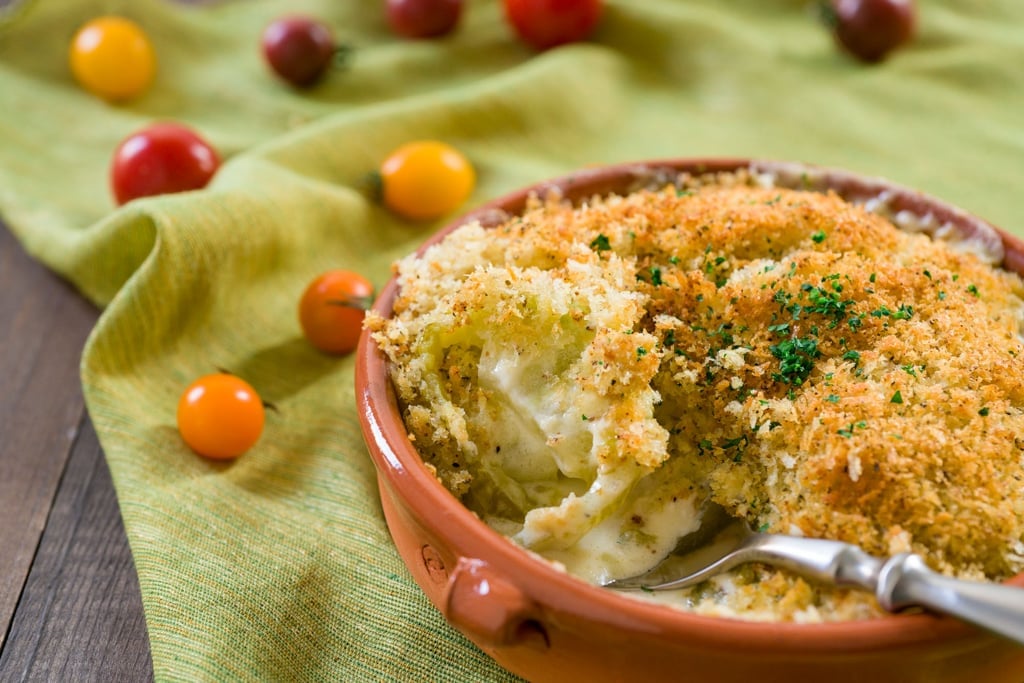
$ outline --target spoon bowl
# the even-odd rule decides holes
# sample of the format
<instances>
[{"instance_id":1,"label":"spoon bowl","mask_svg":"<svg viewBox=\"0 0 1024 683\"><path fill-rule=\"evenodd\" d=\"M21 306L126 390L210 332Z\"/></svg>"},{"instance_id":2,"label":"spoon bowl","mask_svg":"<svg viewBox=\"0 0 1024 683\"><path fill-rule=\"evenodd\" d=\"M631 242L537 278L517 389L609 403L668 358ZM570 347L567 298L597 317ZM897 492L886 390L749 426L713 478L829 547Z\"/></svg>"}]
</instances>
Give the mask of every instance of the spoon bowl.
<instances>
[{"instance_id":1,"label":"spoon bowl","mask_svg":"<svg viewBox=\"0 0 1024 683\"><path fill-rule=\"evenodd\" d=\"M914 606L957 617L1024 645L1024 590L1004 585L950 578L932 571L917 554L901 553L888 558L878 558L849 543L830 540L756 532L743 519L730 517L721 506L708 501L703 510L700 529L681 538L672 554L648 572L637 576L605 583L604 587L617 590L665 591L692 586L742 564L760 562L786 569L816 581L873 592L882 608L893 613Z\"/></svg>"}]
</instances>

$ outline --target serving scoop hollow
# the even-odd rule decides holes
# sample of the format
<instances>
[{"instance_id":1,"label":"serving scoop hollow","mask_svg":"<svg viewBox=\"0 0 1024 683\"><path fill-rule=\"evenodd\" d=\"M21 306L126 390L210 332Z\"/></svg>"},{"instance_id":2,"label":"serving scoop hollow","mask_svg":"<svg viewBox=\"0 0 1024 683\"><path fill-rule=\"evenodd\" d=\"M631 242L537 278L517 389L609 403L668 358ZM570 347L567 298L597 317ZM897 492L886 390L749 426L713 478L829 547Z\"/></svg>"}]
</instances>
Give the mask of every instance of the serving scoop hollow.
<instances>
[{"instance_id":1,"label":"serving scoop hollow","mask_svg":"<svg viewBox=\"0 0 1024 683\"><path fill-rule=\"evenodd\" d=\"M607 582L603 586L617 590L664 591L692 586L742 564L758 562L785 569L819 582L873 592L881 607L890 612L916 607L956 617L1024 645L1024 589L999 584L950 578L929 569L921 557L912 553L901 553L884 559L871 555L855 545L844 542L754 531L744 520L729 517L718 505L709 504L705 510L701 530L682 538L674 553L653 569L641 575Z\"/></svg>"}]
</instances>

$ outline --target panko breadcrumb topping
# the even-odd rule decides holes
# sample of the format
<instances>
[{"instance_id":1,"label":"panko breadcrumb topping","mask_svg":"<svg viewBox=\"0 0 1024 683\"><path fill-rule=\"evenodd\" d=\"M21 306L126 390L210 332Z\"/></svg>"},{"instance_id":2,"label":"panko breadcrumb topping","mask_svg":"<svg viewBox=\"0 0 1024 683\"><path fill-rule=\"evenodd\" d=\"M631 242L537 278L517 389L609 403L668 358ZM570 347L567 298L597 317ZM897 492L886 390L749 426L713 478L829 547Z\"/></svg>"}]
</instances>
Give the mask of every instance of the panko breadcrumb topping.
<instances>
[{"instance_id":1,"label":"panko breadcrumb topping","mask_svg":"<svg viewBox=\"0 0 1024 683\"><path fill-rule=\"evenodd\" d=\"M998 580L1021 570L1024 532L1024 379L1021 336L1024 289L1021 279L926 235L902 232L888 220L831 194L758 186L741 175L719 182L596 198L577 208L555 198L533 201L523 215L490 229L468 224L428 251L398 264L401 291L391 320L371 314L366 325L388 357L410 435L441 481L486 521L524 545L568 566L585 555L580 573L592 580L644 571L670 552L678 535L694 528L699 500L709 497L761 530L849 541L878 556L913 550L946 575ZM811 620L864 617L878 611L870 597L811 585L787 573L753 565L684 593L679 603L696 611L756 618Z\"/></svg>"}]
</instances>

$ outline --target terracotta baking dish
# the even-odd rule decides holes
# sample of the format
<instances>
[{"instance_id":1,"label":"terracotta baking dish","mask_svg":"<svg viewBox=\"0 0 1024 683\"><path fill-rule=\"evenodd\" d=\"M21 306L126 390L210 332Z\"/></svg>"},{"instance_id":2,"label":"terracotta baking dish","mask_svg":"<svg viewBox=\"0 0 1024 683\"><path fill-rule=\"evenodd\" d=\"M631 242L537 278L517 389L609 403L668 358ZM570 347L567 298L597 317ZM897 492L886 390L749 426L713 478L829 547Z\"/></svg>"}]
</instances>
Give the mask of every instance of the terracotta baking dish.
<instances>
[{"instance_id":1,"label":"terracotta baking dish","mask_svg":"<svg viewBox=\"0 0 1024 683\"><path fill-rule=\"evenodd\" d=\"M357 352L356 393L363 433L377 470L383 510L396 546L415 580L448 621L506 668L532 681L702 681L752 683L811 681L893 683L965 681L1019 683L1024 680L1024 648L954 620L921 614L905 614L863 621L806 625L789 623L767 624L692 615L669 607L638 601L570 577L493 531L465 508L426 470L406 434L386 370L385 359L366 334ZM949 222L968 234L1003 243L1005 268L1024 273L1024 243L951 206L881 180L799 164L742 160L701 159L650 162L589 169L527 188L489 203L430 237L424 248L469 220L491 224L522 210L529 193L558 188L567 198L576 200L598 194L629 191L658 180L670 180L679 172L729 171L747 167L774 174L781 185L835 190L848 199L867 199L887 192L892 211L907 210L921 217L931 213L937 226ZM394 279L382 291L374 309L389 316L397 290ZM1024 573L1008 583L1024 587Z\"/></svg>"}]
</instances>

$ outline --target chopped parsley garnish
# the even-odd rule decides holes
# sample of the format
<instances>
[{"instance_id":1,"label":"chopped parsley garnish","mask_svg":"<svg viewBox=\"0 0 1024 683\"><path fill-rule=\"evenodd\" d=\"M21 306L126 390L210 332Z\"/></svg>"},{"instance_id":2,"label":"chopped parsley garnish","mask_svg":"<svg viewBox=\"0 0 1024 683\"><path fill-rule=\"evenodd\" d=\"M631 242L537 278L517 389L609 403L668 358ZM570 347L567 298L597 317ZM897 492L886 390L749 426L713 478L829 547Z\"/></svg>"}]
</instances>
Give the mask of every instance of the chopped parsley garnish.
<instances>
[{"instance_id":1,"label":"chopped parsley garnish","mask_svg":"<svg viewBox=\"0 0 1024 683\"><path fill-rule=\"evenodd\" d=\"M875 283L876 281L876 277L877 277L876 273L871 273L869 277L869 282L871 283Z\"/></svg>"},{"instance_id":2,"label":"chopped parsley garnish","mask_svg":"<svg viewBox=\"0 0 1024 683\"><path fill-rule=\"evenodd\" d=\"M946 297L946 292L940 290L937 295L939 300L941 301L945 299Z\"/></svg>"},{"instance_id":3,"label":"chopped parsley garnish","mask_svg":"<svg viewBox=\"0 0 1024 683\"><path fill-rule=\"evenodd\" d=\"M988 407L986 406L987 407L982 407L978 412L979 415L983 417L988 416L990 411Z\"/></svg>"},{"instance_id":4,"label":"chopped parsley garnish","mask_svg":"<svg viewBox=\"0 0 1024 683\"><path fill-rule=\"evenodd\" d=\"M659 286L663 284L661 269L657 267L652 266L650 269L651 279L651 284L655 286Z\"/></svg>"},{"instance_id":5,"label":"chopped parsley garnish","mask_svg":"<svg viewBox=\"0 0 1024 683\"><path fill-rule=\"evenodd\" d=\"M838 403L840 399L839 395L833 394L829 394L826 398L825 400L831 403Z\"/></svg>"},{"instance_id":6,"label":"chopped parsley garnish","mask_svg":"<svg viewBox=\"0 0 1024 683\"><path fill-rule=\"evenodd\" d=\"M898 389L893 395L890 400L891 403L898 404L903 404L903 399L900 391Z\"/></svg>"},{"instance_id":7,"label":"chopped parsley garnish","mask_svg":"<svg viewBox=\"0 0 1024 683\"><path fill-rule=\"evenodd\" d=\"M855 429L862 429L866 428L867 424L864 420L852 423L845 428L838 430L837 433L845 438L849 438L853 436Z\"/></svg>"},{"instance_id":8,"label":"chopped parsley garnish","mask_svg":"<svg viewBox=\"0 0 1024 683\"><path fill-rule=\"evenodd\" d=\"M838 289L834 293L816 286L804 283L801 287L801 291L806 294L810 305L803 305L796 303L791 303L785 309L790 312L794 319L798 318L801 312L812 314L816 313L832 318L831 327L835 328L845 316L847 309L855 303L852 299L842 300L838 293L842 288L840 284L833 281L833 289Z\"/></svg>"},{"instance_id":9,"label":"chopped parsley garnish","mask_svg":"<svg viewBox=\"0 0 1024 683\"><path fill-rule=\"evenodd\" d=\"M827 235L824 231L819 230L811 235L811 239L816 243L821 243L826 239Z\"/></svg>"},{"instance_id":10,"label":"chopped parsley garnish","mask_svg":"<svg viewBox=\"0 0 1024 683\"><path fill-rule=\"evenodd\" d=\"M906 320L911 318L913 314L913 307L902 303L897 310L893 311L886 306L882 305L870 312L871 317L890 317L899 320Z\"/></svg>"},{"instance_id":11,"label":"chopped parsley garnish","mask_svg":"<svg viewBox=\"0 0 1024 683\"><path fill-rule=\"evenodd\" d=\"M975 284L971 284L966 288L969 293L976 297L980 297L979 290Z\"/></svg>"},{"instance_id":12,"label":"chopped parsley garnish","mask_svg":"<svg viewBox=\"0 0 1024 683\"><path fill-rule=\"evenodd\" d=\"M854 350L849 350L842 355L842 360L851 360L855 363L858 363L860 359L860 353Z\"/></svg>"},{"instance_id":13,"label":"chopped parsley garnish","mask_svg":"<svg viewBox=\"0 0 1024 683\"><path fill-rule=\"evenodd\" d=\"M780 362L779 372L772 375L773 380L796 386L801 385L809 375L813 367L813 361L821 355L817 345L817 340L809 338L792 338L770 346L770 351Z\"/></svg>"},{"instance_id":14,"label":"chopped parsley garnish","mask_svg":"<svg viewBox=\"0 0 1024 683\"><path fill-rule=\"evenodd\" d=\"M607 236L603 234L599 234L589 245L592 250L599 252L609 250L611 249L611 245Z\"/></svg>"},{"instance_id":15,"label":"chopped parsley garnish","mask_svg":"<svg viewBox=\"0 0 1024 683\"><path fill-rule=\"evenodd\" d=\"M636 351L637 357L638 359L644 356L648 353L647 349L643 347L637 347Z\"/></svg>"},{"instance_id":16,"label":"chopped parsley garnish","mask_svg":"<svg viewBox=\"0 0 1024 683\"><path fill-rule=\"evenodd\" d=\"M905 304L901 304L898 309L893 315L894 318L898 320L907 320L911 318L913 314L913 307Z\"/></svg>"}]
</instances>

